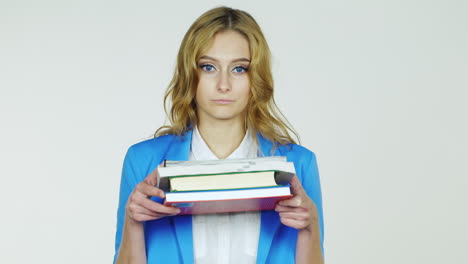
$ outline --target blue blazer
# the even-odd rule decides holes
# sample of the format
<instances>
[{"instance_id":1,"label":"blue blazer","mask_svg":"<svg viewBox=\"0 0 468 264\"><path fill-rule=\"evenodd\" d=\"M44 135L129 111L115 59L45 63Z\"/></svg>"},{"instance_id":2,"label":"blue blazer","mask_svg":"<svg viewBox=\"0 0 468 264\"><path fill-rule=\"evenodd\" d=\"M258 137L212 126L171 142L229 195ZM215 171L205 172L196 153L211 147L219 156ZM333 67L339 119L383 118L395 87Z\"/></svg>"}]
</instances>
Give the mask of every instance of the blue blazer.
<instances>
[{"instance_id":1,"label":"blue blazer","mask_svg":"<svg viewBox=\"0 0 468 264\"><path fill-rule=\"evenodd\" d=\"M114 264L116 259L121 242L127 199L136 186L164 160L188 160L190 151L192 130L180 137L167 135L151 139L135 144L128 149L123 165L117 219ZM166 217L144 223L146 249L148 264L157 263L193 263L192 215L181 215L180 216ZM304 147L294 144L278 147L272 152L273 144L259 133L257 134L260 149L265 156L286 156L288 161L294 162L296 173L309 197L313 200L317 207L319 215L320 233L322 253L323 249L324 230L321 191L315 154ZM257 256L257 263L295 263L297 233L296 229L281 224L278 213L274 211L261 211L261 225ZM161 198L153 197L152 200L162 203Z\"/></svg>"}]
</instances>

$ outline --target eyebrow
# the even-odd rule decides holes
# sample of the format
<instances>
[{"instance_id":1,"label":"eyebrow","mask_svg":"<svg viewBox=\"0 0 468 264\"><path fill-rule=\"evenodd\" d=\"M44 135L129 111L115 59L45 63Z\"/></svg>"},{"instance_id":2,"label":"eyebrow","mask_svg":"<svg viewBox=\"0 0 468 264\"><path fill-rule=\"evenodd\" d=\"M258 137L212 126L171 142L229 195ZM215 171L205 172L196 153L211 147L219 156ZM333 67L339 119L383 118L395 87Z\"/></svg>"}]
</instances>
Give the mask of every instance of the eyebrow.
<instances>
[{"instance_id":1,"label":"eyebrow","mask_svg":"<svg viewBox=\"0 0 468 264\"><path fill-rule=\"evenodd\" d=\"M243 61L250 62L250 60L246 58L237 58L239 59L235 59L230 62L238 62ZM212 57L208 56L204 55L206 56L203 56L199 59L205 59L212 60L216 62L218 62L218 60Z\"/></svg>"}]
</instances>

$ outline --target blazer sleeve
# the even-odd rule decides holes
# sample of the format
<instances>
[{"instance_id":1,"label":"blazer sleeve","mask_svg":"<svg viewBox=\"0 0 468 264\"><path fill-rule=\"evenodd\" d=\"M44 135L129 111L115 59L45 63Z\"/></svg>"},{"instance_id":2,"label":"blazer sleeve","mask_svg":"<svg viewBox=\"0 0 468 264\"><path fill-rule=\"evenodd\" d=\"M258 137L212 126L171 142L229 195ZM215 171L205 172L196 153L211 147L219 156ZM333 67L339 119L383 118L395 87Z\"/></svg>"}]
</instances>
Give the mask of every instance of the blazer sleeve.
<instances>
[{"instance_id":1,"label":"blazer sleeve","mask_svg":"<svg viewBox=\"0 0 468 264\"><path fill-rule=\"evenodd\" d=\"M128 198L138 183L142 173L136 165L136 161L134 148L130 147L127 152L125 156L122 171L121 177L119 198L117 214L117 221L115 241L115 251L113 263L115 263L118 253L121 242L124 222L126 205Z\"/></svg>"},{"instance_id":2,"label":"blazer sleeve","mask_svg":"<svg viewBox=\"0 0 468 264\"><path fill-rule=\"evenodd\" d=\"M307 151L305 162L302 167L303 169L302 173L303 177L302 182L304 188L309 196L315 204L317 208L318 212L319 220L320 238L320 242L322 251L322 255L324 256L324 249L323 245L324 241L324 225L323 214L322 199L320 179L319 174L316 157L314 153L308 150Z\"/></svg>"}]
</instances>

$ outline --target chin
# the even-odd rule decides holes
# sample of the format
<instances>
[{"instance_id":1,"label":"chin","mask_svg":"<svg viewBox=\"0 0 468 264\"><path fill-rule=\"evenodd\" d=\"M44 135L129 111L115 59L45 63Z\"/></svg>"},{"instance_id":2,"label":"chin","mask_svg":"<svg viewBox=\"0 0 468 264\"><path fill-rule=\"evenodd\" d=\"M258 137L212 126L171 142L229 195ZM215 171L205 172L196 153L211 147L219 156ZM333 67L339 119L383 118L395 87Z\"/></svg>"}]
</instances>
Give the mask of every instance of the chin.
<instances>
[{"instance_id":1,"label":"chin","mask_svg":"<svg viewBox=\"0 0 468 264\"><path fill-rule=\"evenodd\" d=\"M221 120L225 121L232 120L240 118L240 114L238 113L213 113L212 116L214 119Z\"/></svg>"},{"instance_id":2,"label":"chin","mask_svg":"<svg viewBox=\"0 0 468 264\"><path fill-rule=\"evenodd\" d=\"M226 115L217 115L213 116L215 119L220 120L226 121L236 119L236 116Z\"/></svg>"}]
</instances>

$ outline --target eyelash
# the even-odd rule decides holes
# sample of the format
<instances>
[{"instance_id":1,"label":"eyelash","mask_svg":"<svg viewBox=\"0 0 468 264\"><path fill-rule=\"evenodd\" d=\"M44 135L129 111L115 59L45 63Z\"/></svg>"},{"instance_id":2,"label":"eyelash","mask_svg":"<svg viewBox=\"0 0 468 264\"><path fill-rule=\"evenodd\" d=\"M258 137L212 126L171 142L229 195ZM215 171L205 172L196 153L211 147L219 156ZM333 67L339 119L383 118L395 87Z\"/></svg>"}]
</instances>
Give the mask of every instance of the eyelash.
<instances>
[{"instance_id":1,"label":"eyelash","mask_svg":"<svg viewBox=\"0 0 468 264\"><path fill-rule=\"evenodd\" d=\"M207 65L208 66L215 68L213 65L209 64L201 64L199 67L206 72L210 72L212 71L208 71L204 69ZM244 72L235 72L238 73L243 73L248 71L248 68L247 68L243 66L237 66L233 68L235 69L240 68L244 70Z\"/></svg>"}]
</instances>

